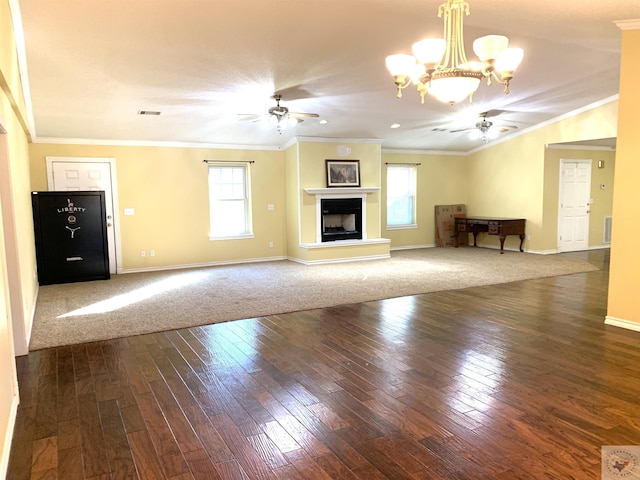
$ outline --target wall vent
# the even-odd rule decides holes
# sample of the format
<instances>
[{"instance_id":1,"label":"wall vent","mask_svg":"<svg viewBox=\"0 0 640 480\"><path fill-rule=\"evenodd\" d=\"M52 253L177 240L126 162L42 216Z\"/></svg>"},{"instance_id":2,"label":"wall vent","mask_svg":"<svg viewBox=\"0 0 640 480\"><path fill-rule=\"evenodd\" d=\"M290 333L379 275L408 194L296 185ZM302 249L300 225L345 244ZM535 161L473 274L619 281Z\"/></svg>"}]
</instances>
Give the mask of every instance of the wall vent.
<instances>
[{"instance_id":1,"label":"wall vent","mask_svg":"<svg viewBox=\"0 0 640 480\"><path fill-rule=\"evenodd\" d=\"M611 216L607 216L605 217L604 218L604 228L603 243L606 244L610 244L611 242L612 217Z\"/></svg>"},{"instance_id":2,"label":"wall vent","mask_svg":"<svg viewBox=\"0 0 640 480\"><path fill-rule=\"evenodd\" d=\"M161 114L161 112L159 111L141 110L137 112L140 115L148 115L157 116Z\"/></svg>"}]
</instances>

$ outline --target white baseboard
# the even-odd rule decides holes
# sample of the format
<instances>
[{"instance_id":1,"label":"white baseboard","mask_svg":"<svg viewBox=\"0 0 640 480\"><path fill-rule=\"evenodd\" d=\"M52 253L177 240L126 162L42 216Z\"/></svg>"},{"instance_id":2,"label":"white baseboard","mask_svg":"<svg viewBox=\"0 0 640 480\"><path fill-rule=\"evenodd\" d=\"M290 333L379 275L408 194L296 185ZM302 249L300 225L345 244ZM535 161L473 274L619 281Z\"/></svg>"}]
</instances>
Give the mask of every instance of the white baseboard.
<instances>
[{"instance_id":1,"label":"white baseboard","mask_svg":"<svg viewBox=\"0 0 640 480\"><path fill-rule=\"evenodd\" d=\"M173 270L208 267L241 264L267 262L285 260L288 258L284 256L276 256L272 257L259 258L213 262L193 264L174 265L142 268L134 269L122 269L117 273L120 274L146 272Z\"/></svg>"},{"instance_id":2,"label":"white baseboard","mask_svg":"<svg viewBox=\"0 0 640 480\"><path fill-rule=\"evenodd\" d=\"M377 238L373 239L353 240L344 240L328 242L310 243L300 243L299 246L300 248L309 249L323 249L338 248L354 246L360 246L382 244L388 244L391 242L390 239L382 238Z\"/></svg>"},{"instance_id":3,"label":"white baseboard","mask_svg":"<svg viewBox=\"0 0 640 480\"><path fill-rule=\"evenodd\" d=\"M634 331L640 332L640 323L638 322L622 319L617 318L609 316L605 316L605 324L622 328Z\"/></svg>"},{"instance_id":4,"label":"white baseboard","mask_svg":"<svg viewBox=\"0 0 640 480\"><path fill-rule=\"evenodd\" d=\"M407 246L391 247L390 249L391 251L406 250L418 249L429 248L435 248L438 246L435 244L426 244L422 245L413 245Z\"/></svg>"},{"instance_id":5,"label":"white baseboard","mask_svg":"<svg viewBox=\"0 0 640 480\"><path fill-rule=\"evenodd\" d=\"M331 259L310 261L304 260L297 258L292 257L288 257L288 260L306 265L333 264L338 263L342 263L373 260L386 259L390 258L390 254L380 254L382 255L366 256L352 257L335 259Z\"/></svg>"},{"instance_id":6,"label":"white baseboard","mask_svg":"<svg viewBox=\"0 0 640 480\"><path fill-rule=\"evenodd\" d=\"M13 398L10 409L9 421L5 432L4 445L0 460L0 478L6 478L9 463L9 459L14 430L16 421L19 402L19 396L16 394Z\"/></svg>"}]
</instances>

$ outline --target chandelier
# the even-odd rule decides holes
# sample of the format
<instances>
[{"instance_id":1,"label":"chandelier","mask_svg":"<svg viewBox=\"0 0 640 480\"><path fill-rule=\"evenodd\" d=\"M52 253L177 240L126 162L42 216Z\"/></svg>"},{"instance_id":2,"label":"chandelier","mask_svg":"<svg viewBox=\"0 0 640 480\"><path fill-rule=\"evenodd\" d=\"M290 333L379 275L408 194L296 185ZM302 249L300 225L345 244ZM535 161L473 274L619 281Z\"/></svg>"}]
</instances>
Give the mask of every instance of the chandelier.
<instances>
[{"instance_id":1,"label":"chandelier","mask_svg":"<svg viewBox=\"0 0 640 480\"><path fill-rule=\"evenodd\" d=\"M395 80L398 98L402 98L402 90L413 82L417 87L423 104L426 92L443 102L453 104L467 97L471 100L481 81L486 78L488 86L494 81L504 86L504 93L509 94L509 83L523 57L523 50L519 48L508 48L508 38L501 35L489 35L478 38L473 43L473 49L480 61L468 62L465 52L463 30L463 15L469 15L469 4L463 0L448 0L439 7L438 16L444 19L444 38L422 40L414 44L412 48L413 55L403 54L390 55L386 59L386 66Z\"/></svg>"}]
</instances>

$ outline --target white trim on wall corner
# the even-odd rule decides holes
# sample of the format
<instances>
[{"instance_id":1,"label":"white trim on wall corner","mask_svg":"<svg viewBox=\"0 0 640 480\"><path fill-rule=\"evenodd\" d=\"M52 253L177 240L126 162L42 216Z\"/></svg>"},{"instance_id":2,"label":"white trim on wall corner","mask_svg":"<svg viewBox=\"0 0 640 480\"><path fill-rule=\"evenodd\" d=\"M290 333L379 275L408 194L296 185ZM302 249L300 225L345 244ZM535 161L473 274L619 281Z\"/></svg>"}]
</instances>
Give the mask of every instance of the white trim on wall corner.
<instances>
[{"instance_id":1,"label":"white trim on wall corner","mask_svg":"<svg viewBox=\"0 0 640 480\"><path fill-rule=\"evenodd\" d=\"M611 316L605 316L605 325L609 325L622 328L629 330L636 331L640 332L640 323L633 321L623 319L619 319Z\"/></svg>"},{"instance_id":2,"label":"white trim on wall corner","mask_svg":"<svg viewBox=\"0 0 640 480\"><path fill-rule=\"evenodd\" d=\"M19 403L19 399L18 395L15 395L12 400L10 409L10 413L8 421L7 428L5 432L4 447L1 453L0 464L0 478L5 478L8 470L9 460L12 442L13 434L15 427Z\"/></svg>"}]
</instances>

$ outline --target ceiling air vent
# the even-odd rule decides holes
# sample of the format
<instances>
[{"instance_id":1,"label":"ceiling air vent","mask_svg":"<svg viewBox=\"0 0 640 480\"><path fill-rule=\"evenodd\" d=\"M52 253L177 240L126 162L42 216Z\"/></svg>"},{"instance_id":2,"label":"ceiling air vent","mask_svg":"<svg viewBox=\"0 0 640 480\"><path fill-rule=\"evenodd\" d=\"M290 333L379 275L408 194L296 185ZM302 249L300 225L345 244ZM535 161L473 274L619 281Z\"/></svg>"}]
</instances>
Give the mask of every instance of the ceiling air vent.
<instances>
[{"instance_id":1,"label":"ceiling air vent","mask_svg":"<svg viewBox=\"0 0 640 480\"><path fill-rule=\"evenodd\" d=\"M153 115L157 116L161 114L161 112L159 111L141 110L137 112L140 115Z\"/></svg>"}]
</instances>

